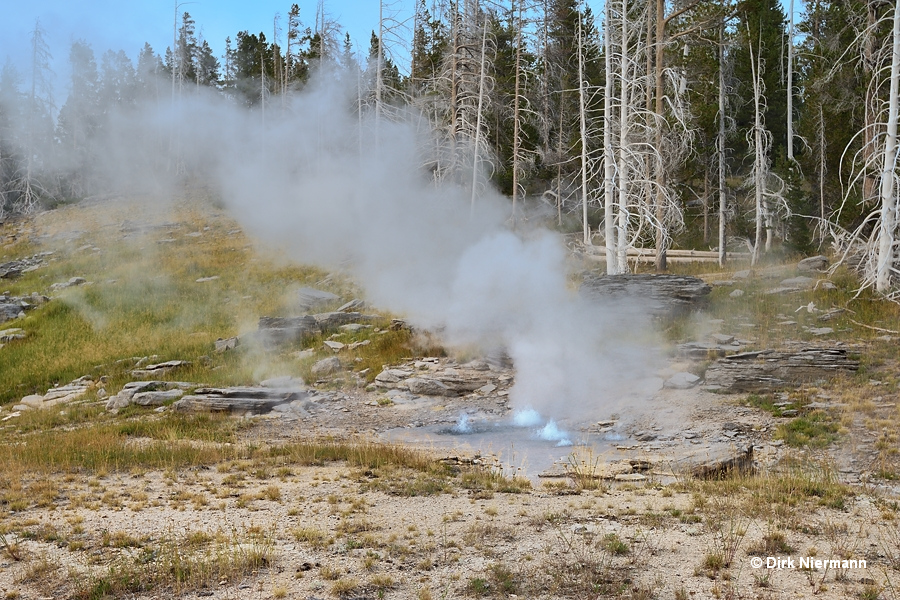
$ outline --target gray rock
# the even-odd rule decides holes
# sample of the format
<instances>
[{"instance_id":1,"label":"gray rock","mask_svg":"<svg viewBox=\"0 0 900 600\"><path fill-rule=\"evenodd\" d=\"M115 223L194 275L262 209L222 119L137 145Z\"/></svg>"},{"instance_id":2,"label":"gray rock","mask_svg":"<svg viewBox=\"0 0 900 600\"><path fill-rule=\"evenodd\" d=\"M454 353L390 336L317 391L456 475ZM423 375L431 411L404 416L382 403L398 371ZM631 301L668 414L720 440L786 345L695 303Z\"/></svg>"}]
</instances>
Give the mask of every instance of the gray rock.
<instances>
[{"instance_id":1,"label":"gray rock","mask_svg":"<svg viewBox=\"0 0 900 600\"><path fill-rule=\"evenodd\" d=\"M435 379L414 377L406 380L405 384L411 393L419 395L440 396L455 395L455 392L449 388L443 383Z\"/></svg>"},{"instance_id":2,"label":"gray rock","mask_svg":"<svg viewBox=\"0 0 900 600\"><path fill-rule=\"evenodd\" d=\"M850 358L844 349L808 348L797 352L785 352L763 351L743 353L720 359L708 367L705 376L705 389L729 393L768 392L799 387L803 384L831 379L840 373L853 372L859 368L859 361Z\"/></svg>"},{"instance_id":3,"label":"gray rock","mask_svg":"<svg viewBox=\"0 0 900 600\"><path fill-rule=\"evenodd\" d=\"M749 279L752 273L751 270L740 270L742 271L735 272L733 276L734 279Z\"/></svg>"},{"instance_id":4,"label":"gray rock","mask_svg":"<svg viewBox=\"0 0 900 600\"><path fill-rule=\"evenodd\" d=\"M149 391L137 393L132 398L132 403L142 406L161 406L171 401L177 400L184 395L184 390L176 389L164 391Z\"/></svg>"},{"instance_id":5,"label":"gray rock","mask_svg":"<svg viewBox=\"0 0 900 600\"><path fill-rule=\"evenodd\" d=\"M178 412L205 411L259 414L271 411L276 406L302 400L308 393L304 390L282 390L259 387L235 387L231 388L198 388L194 394L184 396L171 406Z\"/></svg>"},{"instance_id":6,"label":"gray rock","mask_svg":"<svg viewBox=\"0 0 900 600\"><path fill-rule=\"evenodd\" d=\"M676 389L689 389L697 385L701 378L689 372L680 372L675 374L666 380L663 385L665 388Z\"/></svg>"},{"instance_id":7,"label":"gray rock","mask_svg":"<svg viewBox=\"0 0 900 600\"><path fill-rule=\"evenodd\" d=\"M834 332L833 328L829 327L821 327L819 328L809 328L808 331L812 334L816 336L828 335Z\"/></svg>"},{"instance_id":8,"label":"gray rock","mask_svg":"<svg viewBox=\"0 0 900 600\"><path fill-rule=\"evenodd\" d=\"M297 293L298 301L298 305L301 310L308 310L324 304L339 300L339 296L329 292L308 287L304 287L299 289Z\"/></svg>"},{"instance_id":9,"label":"gray rock","mask_svg":"<svg viewBox=\"0 0 900 600\"><path fill-rule=\"evenodd\" d=\"M729 293L729 297L734 298L739 298L743 296L744 296L745 292L740 289L736 289Z\"/></svg>"},{"instance_id":10,"label":"gray rock","mask_svg":"<svg viewBox=\"0 0 900 600\"><path fill-rule=\"evenodd\" d=\"M264 347L275 347L286 344L295 343L300 343L312 336L316 335L320 332L320 328L315 318L311 314L298 317L272 317L264 316L259 318L257 336Z\"/></svg>"},{"instance_id":11,"label":"gray rock","mask_svg":"<svg viewBox=\"0 0 900 600\"><path fill-rule=\"evenodd\" d=\"M331 340L327 340L323 342L326 347L336 352L342 350L345 346L345 344Z\"/></svg>"},{"instance_id":12,"label":"gray rock","mask_svg":"<svg viewBox=\"0 0 900 600\"><path fill-rule=\"evenodd\" d=\"M325 331L336 328L346 324L371 319L371 317L363 315L357 312L345 312L336 311L332 312L313 315L313 316L320 330Z\"/></svg>"},{"instance_id":13,"label":"gray rock","mask_svg":"<svg viewBox=\"0 0 900 600\"><path fill-rule=\"evenodd\" d=\"M613 299L624 301L639 300L650 313L657 315L677 313L702 308L707 302L712 287L696 277L672 275L635 274L619 275L589 276L584 279L579 292L587 298L600 300Z\"/></svg>"},{"instance_id":14,"label":"gray rock","mask_svg":"<svg viewBox=\"0 0 900 600\"><path fill-rule=\"evenodd\" d=\"M197 284L198 283L203 283L213 281L220 279L220 276L216 275L215 276L211 276L203 277L196 279Z\"/></svg>"},{"instance_id":15,"label":"gray rock","mask_svg":"<svg viewBox=\"0 0 900 600\"><path fill-rule=\"evenodd\" d=\"M8 343L12 341L24 339L26 335L24 330L19 328L13 328L0 331L0 343Z\"/></svg>"},{"instance_id":16,"label":"gray rock","mask_svg":"<svg viewBox=\"0 0 900 600\"><path fill-rule=\"evenodd\" d=\"M827 269L829 264L829 260L826 256L818 255L801 260L797 265L798 270L805 272L816 271L821 271Z\"/></svg>"},{"instance_id":17,"label":"gray rock","mask_svg":"<svg viewBox=\"0 0 900 600\"><path fill-rule=\"evenodd\" d=\"M734 336L723 334L712 334L708 337L713 341L718 344L732 344L735 340Z\"/></svg>"},{"instance_id":18,"label":"gray rock","mask_svg":"<svg viewBox=\"0 0 900 600\"><path fill-rule=\"evenodd\" d=\"M132 370L131 375L135 377L153 377L180 368L186 367L191 365L191 361L173 360L160 363L143 366L142 368Z\"/></svg>"},{"instance_id":19,"label":"gray rock","mask_svg":"<svg viewBox=\"0 0 900 600\"><path fill-rule=\"evenodd\" d=\"M239 339L236 337L231 337L226 339L220 338L214 342L215 346L215 352L219 353L223 353L229 350L235 349L239 343Z\"/></svg>"},{"instance_id":20,"label":"gray rock","mask_svg":"<svg viewBox=\"0 0 900 600\"><path fill-rule=\"evenodd\" d=\"M338 312L357 312L361 310L366 307L366 303L364 301L357 299L353 299L337 309Z\"/></svg>"},{"instance_id":21,"label":"gray rock","mask_svg":"<svg viewBox=\"0 0 900 600\"><path fill-rule=\"evenodd\" d=\"M413 375L413 372L400 369L385 369L380 374L375 377L375 381L384 384L394 384L399 382L404 379Z\"/></svg>"},{"instance_id":22,"label":"gray rock","mask_svg":"<svg viewBox=\"0 0 900 600\"><path fill-rule=\"evenodd\" d=\"M342 366L340 359L336 357L329 357L315 363L311 369L311 372L315 375L319 376L323 375L327 375L341 370Z\"/></svg>"},{"instance_id":23,"label":"gray rock","mask_svg":"<svg viewBox=\"0 0 900 600\"><path fill-rule=\"evenodd\" d=\"M805 276L799 276L785 279L780 282L781 286L793 288L799 288L803 289L812 287L815 283L815 279Z\"/></svg>"},{"instance_id":24,"label":"gray rock","mask_svg":"<svg viewBox=\"0 0 900 600\"><path fill-rule=\"evenodd\" d=\"M350 333L355 333L363 329L370 327L370 326L357 323L351 323L349 324L341 325L340 328L343 331L352 332Z\"/></svg>"}]
</instances>

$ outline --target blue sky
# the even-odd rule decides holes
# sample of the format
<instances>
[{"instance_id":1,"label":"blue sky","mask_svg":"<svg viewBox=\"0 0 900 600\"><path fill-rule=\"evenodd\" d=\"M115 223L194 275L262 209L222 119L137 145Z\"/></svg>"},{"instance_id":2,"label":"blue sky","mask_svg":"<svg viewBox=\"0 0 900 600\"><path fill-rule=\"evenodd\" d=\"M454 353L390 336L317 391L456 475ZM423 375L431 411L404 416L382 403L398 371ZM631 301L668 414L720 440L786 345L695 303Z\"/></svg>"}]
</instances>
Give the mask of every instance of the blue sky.
<instances>
[{"instance_id":1,"label":"blue sky","mask_svg":"<svg viewBox=\"0 0 900 600\"><path fill-rule=\"evenodd\" d=\"M134 60L145 41L149 42L157 53L163 54L166 47L172 45L172 30L175 2L135 0L4 0L0 28L0 62L5 62L8 56L24 72L29 64L30 33L38 19L46 34L54 60L54 70L57 80L66 79L68 51L72 42L81 39L90 42L98 59L108 49L123 50ZM189 12L196 21L197 31L209 42L218 57L224 53L225 37L230 36L233 41L238 31L263 32L271 39L275 14L280 13L282 32L292 0L198 0L180 3L178 13ZM349 32L359 51L366 53L371 32L378 24L379 2L375 0L326 0L326 12ZM301 9L301 19L306 26L314 26L317 2L313 0L295 0ZM412 0L400 0L394 4L404 17L412 11Z\"/></svg>"},{"instance_id":2,"label":"blue sky","mask_svg":"<svg viewBox=\"0 0 900 600\"><path fill-rule=\"evenodd\" d=\"M24 74L29 64L30 33L38 18L46 34L54 60L56 103L61 104L66 93L65 82L68 77L67 61L69 48L73 41L84 39L91 44L98 59L107 50L124 50L134 61L144 42L149 42L157 53L162 54L172 42L175 1L154 0L3 0L4 5L0 22L0 64L9 57ZM179 3L178 13L189 12L195 19L198 31L210 44L217 56L222 56L227 35L234 39L238 31L263 32L271 39L274 15L280 14L282 29L293 0L195 0ZM350 34L359 53L367 53L371 32L378 24L379 0L324 0L327 14L342 25ZM401 20L411 17L414 0L394 0L386 10ZM304 25L314 26L317 0L297 0ZM602 11L603 0L587 0L597 15ZM795 0L795 9L799 14L802 2ZM400 55L398 63L405 62Z\"/></svg>"}]
</instances>

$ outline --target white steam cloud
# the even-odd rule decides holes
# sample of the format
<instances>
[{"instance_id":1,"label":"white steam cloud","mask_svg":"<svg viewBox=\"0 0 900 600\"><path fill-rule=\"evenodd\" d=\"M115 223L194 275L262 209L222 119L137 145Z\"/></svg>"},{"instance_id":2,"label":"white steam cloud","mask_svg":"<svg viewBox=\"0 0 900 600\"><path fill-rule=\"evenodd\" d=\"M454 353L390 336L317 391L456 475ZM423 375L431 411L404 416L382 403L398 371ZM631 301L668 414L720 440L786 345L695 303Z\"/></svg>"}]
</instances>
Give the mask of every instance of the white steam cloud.
<instances>
[{"instance_id":1,"label":"white steam cloud","mask_svg":"<svg viewBox=\"0 0 900 600\"><path fill-rule=\"evenodd\" d=\"M345 269L365 289L369 302L404 315L416 326L440 331L448 344L476 345L485 350L504 348L514 361L518 374L510 396L515 409L532 409L551 419L596 418L624 408L628 401L624 395L639 388L653 369L647 327L635 306L600 306L584 301L567 285L566 252L561 236L539 228L517 233L508 229L509 201L489 190L479 196L472 212L469 189L451 184L434 185L427 167L435 140L416 131L413 122L399 123L356 115L356 90L322 78L292 100L286 110L267 109L266 117L215 98L186 100L178 116L180 156L212 175L225 204L250 234L288 252L295 261ZM117 171L132 173L134 158L151 162L146 148L136 153L116 150ZM148 126L159 131L163 118ZM134 140L135 126L130 125L128 139Z\"/></svg>"}]
</instances>

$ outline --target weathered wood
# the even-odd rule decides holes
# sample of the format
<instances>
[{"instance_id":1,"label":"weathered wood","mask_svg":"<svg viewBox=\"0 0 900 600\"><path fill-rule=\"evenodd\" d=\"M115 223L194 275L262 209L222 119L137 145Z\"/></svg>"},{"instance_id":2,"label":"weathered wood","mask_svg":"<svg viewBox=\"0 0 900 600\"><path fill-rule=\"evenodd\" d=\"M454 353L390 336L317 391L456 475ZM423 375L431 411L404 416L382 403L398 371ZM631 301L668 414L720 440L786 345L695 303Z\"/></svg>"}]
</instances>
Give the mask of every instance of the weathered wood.
<instances>
[{"instance_id":1,"label":"weathered wood","mask_svg":"<svg viewBox=\"0 0 900 600\"><path fill-rule=\"evenodd\" d=\"M690 474L694 477L704 479L716 479L737 473L749 472L753 467L753 446L751 445L743 449L739 450L737 454L723 458L710 460L699 464L691 468Z\"/></svg>"},{"instance_id":2,"label":"weathered wood","mask_svg":"<svg viewBox=\"0 0 900 600\"><path fill-rule=\"evenodd\" d=\"M706 304L711 287L699 278L688 276L643 274L587 276L581 285L580 292L586 297L597 300L640 301L646 310L655 315L672 314L700 308Z\"/></svg>"},{"instance_id":3,"label":"weathered wood","mask_svg":"<svg viewBox=\"0 0 900 600\"><path fill-rule=\"evenodd\" d=\"M764 351L744 353L723 358L710 365L706 372L705 389L727 393L767 392L798 387L803 384L831 379L840 373L853 372L859 368L859 361L851 358L845 349L808 348L797 352L786 352Z\"/></svg>"}]
</instances>

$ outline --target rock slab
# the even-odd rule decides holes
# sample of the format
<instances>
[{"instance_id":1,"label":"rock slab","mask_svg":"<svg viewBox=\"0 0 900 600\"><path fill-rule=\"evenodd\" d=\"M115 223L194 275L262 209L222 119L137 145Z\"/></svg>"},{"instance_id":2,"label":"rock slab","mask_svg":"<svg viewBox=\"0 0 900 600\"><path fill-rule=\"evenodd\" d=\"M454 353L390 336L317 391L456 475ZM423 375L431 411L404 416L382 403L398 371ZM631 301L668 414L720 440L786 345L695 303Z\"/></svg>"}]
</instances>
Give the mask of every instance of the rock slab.
<instances>
[{"instance_id":1,"label":"rock slab","mask_svg":"<svg viewBox=\"0 0 900 600\"><path fill-rule=\"evenodd\" d=\"M710 365L706 372L705 389L727 393L758 393L798 387L803 384L830 379L841 373L855 372L859 367L859 361L850 357L845 349L821 348L809 348L796 352L786 352L766 351L743 353L723 358Z\"/></svg>"}]
</instances>

